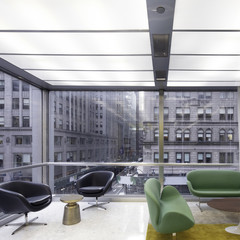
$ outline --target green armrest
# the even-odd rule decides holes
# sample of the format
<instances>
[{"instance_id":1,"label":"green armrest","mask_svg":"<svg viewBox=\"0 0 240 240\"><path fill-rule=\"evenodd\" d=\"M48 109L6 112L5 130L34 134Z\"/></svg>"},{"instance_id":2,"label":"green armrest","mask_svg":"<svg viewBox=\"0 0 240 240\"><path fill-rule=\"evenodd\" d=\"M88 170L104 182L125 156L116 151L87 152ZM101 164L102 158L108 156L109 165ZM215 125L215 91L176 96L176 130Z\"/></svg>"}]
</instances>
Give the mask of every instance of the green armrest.
<instances>
[{"instance_id":1,"label":"green armrest","mask_svg":"<svg viewBox=\"0 0 240 240\"><path fill-rule=\"evenodd\" d=\"M168 186L164 187L161 194L161 187L160 182L156 179L151 178L145 183L144 188L145 193L148 205L149 212L151 223L156 231L163 233L174 233L186 230L190 228L194 225L194 219L191 211L186 201L180 194L177 189L172 186Z\"/></svg>"}]
</instances>

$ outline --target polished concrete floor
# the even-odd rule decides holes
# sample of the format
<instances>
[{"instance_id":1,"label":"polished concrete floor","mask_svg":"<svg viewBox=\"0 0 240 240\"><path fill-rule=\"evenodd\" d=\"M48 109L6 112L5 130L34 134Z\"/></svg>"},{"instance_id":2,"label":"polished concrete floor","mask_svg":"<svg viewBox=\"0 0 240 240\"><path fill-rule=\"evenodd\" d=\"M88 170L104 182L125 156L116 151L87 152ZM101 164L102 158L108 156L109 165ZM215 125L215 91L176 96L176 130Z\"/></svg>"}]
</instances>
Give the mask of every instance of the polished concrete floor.
<instances>
[{"instance_id":1,"label":"polished concrete floor","mask_svg":"<svg viewBox=\"0 0 240 240\"><path fill-rule=\"evenodd\" d=\"M106 205L107 211L94 208L83 211L81 210L81 222L75 225L67 226L62 224L63 212L65 204L60 201L57 197L49 207L39 212L29 214L29 219L37 216L39 217L38 222L46 222L49 224L45 226L28 226L13 235L10 234L15 230L16 226L2 226L0 229L0 239L6 240L10 239L25 240L31 239L36 240L85 240L145 240L146 236L147 227L149 219L147 203L143 201L133 202L112 202ZM202 213L197 207L195 202L188 202L189 205L193 213L196 223L227 223L238 224L238 213L232 213L215 210L207 206L207 204L203 204L202 207L204 211ZM88 206L87 202L83 201L79 203L81 209ZM13 222L19 222L24 220L24 217L21 217Z\"/></svg>"}]
</instances>

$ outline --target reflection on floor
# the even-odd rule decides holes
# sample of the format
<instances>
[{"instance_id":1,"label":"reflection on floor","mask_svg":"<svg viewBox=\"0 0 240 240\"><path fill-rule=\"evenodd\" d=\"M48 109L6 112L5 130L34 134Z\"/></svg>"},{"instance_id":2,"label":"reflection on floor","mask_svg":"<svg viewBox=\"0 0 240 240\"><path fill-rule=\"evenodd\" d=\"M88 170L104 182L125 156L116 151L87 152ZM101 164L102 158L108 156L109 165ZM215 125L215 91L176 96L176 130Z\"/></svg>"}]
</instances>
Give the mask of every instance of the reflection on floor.
<instances>
[{"instance_id":1,"label":"reflection on floor","mask_svg":"<svg viewBox=\"0 0 240 240\"><path fill-rule=\"evenodd\" d=\"M79 239L90 240L145 240L147 227L149 218L147 206L147 202L112 202L106 206L107 211L94 208L85 211L81 211L81 222L77 224L69 226L62 225L62 220L64 207L64 203L60 202L59 199L55 199L51 205L45 209L37 213L29 213L29 219L37 216L40 218L36 221L43 222L47 222L48 226L29 226L21 230L12 236L11 233L15 230L16 226L4 226L0 228L0 239L9 240L15 239L20 240L71 240ZM188 202L194 216L196 223L229 223L238 224L238 214L219 211L208 207L207 204L202 204L203 212L198 209L195 202ZM80 202L79 204L81 209L87 206L88 202ZM24 221L23 216L14 222Z\"/></svg>"}]
</instances>

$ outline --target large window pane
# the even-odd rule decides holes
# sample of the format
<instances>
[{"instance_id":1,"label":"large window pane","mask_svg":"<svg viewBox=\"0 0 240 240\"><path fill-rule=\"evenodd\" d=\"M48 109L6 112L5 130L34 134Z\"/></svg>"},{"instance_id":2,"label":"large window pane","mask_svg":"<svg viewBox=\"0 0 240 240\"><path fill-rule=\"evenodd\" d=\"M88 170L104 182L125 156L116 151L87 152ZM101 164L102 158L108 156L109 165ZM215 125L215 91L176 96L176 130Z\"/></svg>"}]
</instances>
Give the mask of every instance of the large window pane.
<instances>
[{"instance_id":1,"label":"large window pane","mask_svg":"<svg viewBox=\"0 0 240 240\"><path fill-rule=\"evenodd\" d=\"M0 111L0 125L1 129L0 144L0 167L9 168L24 166L36 163L42 163L42 155L42 105L41 107L42 99L41 90L25 82L19 80L5 73L0 72L1 79L0 82L0 93L2 90L0 101L0 109L5 109ZM20 180L35 181L41 179L41 168L37 169L18 170L12 173L4 174L0 177L0 181L10 181L16 179ZM31 113L29 110L31 107Z\"/></svg>"},{"instance_id":2,"label":"large window pane","mask_svg":"<svg viewBox=\"0 0 240 240\"><path fill-rule=\"evenodd\" d=\"M169 129L168 134L168 141L164 141L164 151L169 152L168 163L182 163L199 164L199 166L192 166L188 168L178 167L164 167L165 178L167 182L177 187L183 191L187 191L186 182L183 190L182 182L185 181L185 175L190 171L194 169L199 168L201 163L208 164L215 164L228 163L234 165L220 168L233 169L238 169L239 161L239 155L238 151L239 145L238 134L238 93L233 91L231 92L190 92L187 94L188 98L180 98L185 94L180 92L166 92L164 102L164 108L169 108L169 116L167 121L164 121L164 129ZM185 114L190 113L190 121L179 121L182 117L182 109L184 114L184 119L188 120Z\"/></svg>"},{"instance_id":3,"label":"large window pane","mask_svg":"<svg viewBox=\"0 0 240 240\"><path fill-rule=\"evenodd\" d=\"M50 93L50 111L52 131L50 135L53 145L49 147L54 150L51 156L51 161L74 162L132 162L140 161L153 163L159 161L158 149L159 127L158 119L159 109L159 96L158 92L117 92L92 91L86 92L56 91ZM118 168L112 167L110 168L122 176L130 175L135 178L134 187L130 188L125 188L116 192L132 194L139 193L143 194L143 185L137 185L144 183L143 179L147 176L157 176L158 172L158 168L146 167L122 167ZM64 183L77 179L80 175L89 170L84 167L54 167L55 192L61 192L61 189L67 190ZM115 187L121 189L122 186L121 181L116 183ZM69 188L73 188L70 183ZM166 110L163 113L168 114Z\"/></svg>"}]
</instances>

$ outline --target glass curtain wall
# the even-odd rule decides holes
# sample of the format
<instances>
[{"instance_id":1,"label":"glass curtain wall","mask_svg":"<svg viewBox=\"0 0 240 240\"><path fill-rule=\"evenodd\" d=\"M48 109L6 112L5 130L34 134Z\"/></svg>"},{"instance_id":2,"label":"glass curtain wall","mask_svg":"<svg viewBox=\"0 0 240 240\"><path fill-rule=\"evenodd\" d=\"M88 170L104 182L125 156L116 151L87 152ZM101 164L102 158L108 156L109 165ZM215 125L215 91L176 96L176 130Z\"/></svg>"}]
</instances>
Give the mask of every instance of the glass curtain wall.
<instances>
[{"instance_id":1,"label":"glass curtain wall","mask_svg":"<svg viewBox=\"0 0 240 240\"><path fill-rule=\"evenodd\" d=\"M27 83L0 71L0 169L7 168L11 168L29 165L42 162L42 95L41 90ZM0 182L13 180L42 181L41 171L29 169L30 170L24 170L3 174L0 175Z\"/></svg>"},{"instance_id":2,"label":"glass curtain wall","mask_svg":"<svg viewBox=\"0 0 240 240\"><path fill-rule=\"evenodd\" d=\"M135 161L153 163L159 162L159 92L79 92L50 92L50 109L52 118L53 134L53 151L51 161L56 162L131 162ZM201 168L201 163L212 164L229 163L228 169L238 169L238 145L237 92L164 92L164 109L163 113L164 117L164 147L163 162L168 163L186 163L186 167L168 166L164 167L164 185L175 185L183 193L188 193L186 182L186 173L199 167L190 164L198 164ZM159 168L149 166L139 167L97 167L89 169L85 167L54 167L54 184L56 193L66 193L74 191L74 183L77 178L88 171L95 169L109 169L115 172L116 177L113 186L112 194L121 195L143 194L143 183L150 177L159 177Z\"/></svg>"},{"instance_id":3,"label":"glass curtain wall","mask_svg":"<svg viewBox=\"0 0 240 240\"><path fill-rule=\"evenodd\" d=\"M83 174L94 169L109 169L115 172L115 178L111 194L117 195L132 195L143 194L143 183L150 177L159 177L159 167L150 166L132 167L130 162L158 163L162 156L164 163L185 163L185 166L164 166L164 185L175 185L182 193L187 193L186 180L186 172L199 167L191 164L218 164L226 163L231 165L228 169L238 169L239 162L238 115L238 93L229 91L209 92L164 92L164 111L159 113L159 92L107 91L50 91L49 96L49 142L47 146L50 162L96 163L109 162L115 163L124 162L129 162L129 167L109 167L59 166L50 171L55 193L68 193L75 190L74 184L77 178ZM43 156L42 150L43 136L43 113L42 108L43 94L41 90L27 83L0 71L0 169L23 166L42 162ZM0 175L0 182L18 179L42 182L42 168L38 169L22 170L10 173L4 173ZM163 114L164 124L163 138L164 142L164 154L159 157L159 114Z\"/></svg>"}]
</instances>

